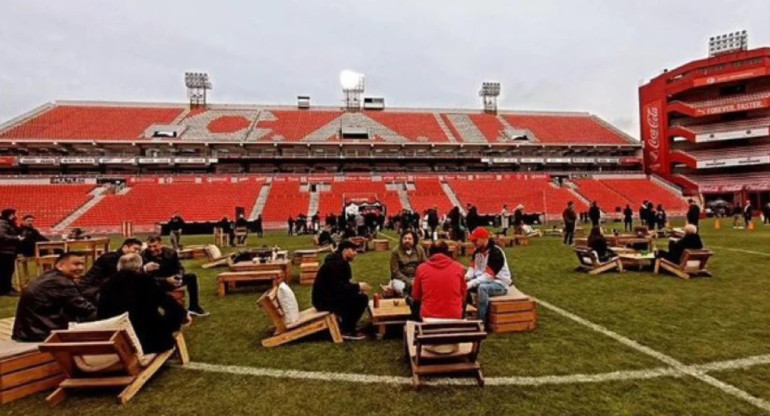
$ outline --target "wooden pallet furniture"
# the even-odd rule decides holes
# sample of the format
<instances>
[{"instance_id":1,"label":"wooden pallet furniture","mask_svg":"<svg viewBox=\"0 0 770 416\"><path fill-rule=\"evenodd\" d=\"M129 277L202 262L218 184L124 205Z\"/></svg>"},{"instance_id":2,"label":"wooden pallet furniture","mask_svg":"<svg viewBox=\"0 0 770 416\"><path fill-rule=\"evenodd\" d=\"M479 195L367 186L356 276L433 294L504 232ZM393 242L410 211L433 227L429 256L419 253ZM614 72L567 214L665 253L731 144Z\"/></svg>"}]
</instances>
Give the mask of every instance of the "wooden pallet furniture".
<instances>
[{"instance_id":1,"label":"wooden pallet furniture","mask_svg":"<svg viewBox=\"0 0 770 416\"><path fill-rule=\"evenodd\" d=\"M514 234L513 239L515 245L528 246L529 244L529 237L525 235L515 235Z\"/></svg>"},{"instance_id":2,"label":"wooden pallet furniture","mask_svg":"<svg viewBox=\"0 0 770 416\"><path fill-rule=\"evenodd\" d=\"M234 232L234 244L237 246L246 246L248 234L248 228L246 227L235 227Z\"/></svg>"},{"instance_id":3,"label":"wooden pallet furniture","mask_svg":"<svg viewBox=\"0 0 770 416\"><path fill-rule=\"evenodd\" d=\"M24 343L11 340L14 317L0 320L0 404L5 404L39 392L55 388L64 379L64 374L51 354L40 352L38 348L39 343Z\"/></svg>"},{"instance_id":4,"label":"wooden pallet furniture","mask_svg":"<svg viewBox=\"0 0 770 416\"><path fill-rule=\"evenodd\" d=\"M459 244L461 253L464 256L471 256L475 250L476 249L475 244L476 243L471 242L467 241L469 242L463 242Z\"/></svg>"},{"instance_id":5,"label":"wooden pallet furniture","mask_svg":"<svg viewBox=\"0 0 770 416\"><path fill-rule=\"evenodd\" d=\"M267 315L274 327L273 335L261 341L262 346L267 348L279 346L299 339L318 332L328 331L334 343L342 343L343 339L338 325L336 316L329 312L318 311L314 308L306 309L300 312L298 321L290 324L286 324L283 319L284 313L277 296L278 290L277 286L262 294L258 301L258 305Z\"/></svg>"},{"instance_id":6,"label":"wooden pallet furniture","mask_svg":"<svg viewBox=\"0 0 770 416\"><path fill-rule=\"evenodd\" d=\"M368 242L367 238L363 237L352 237L348 239L350 241L356 245L356 251L360 253L365 253L367 250L368 246Z\"/></svg>"},{"instance_id":7,"label":"wooden pallet furniture","mask_svg":"<svg viewBox=\"0 0 770 416\"><path fill-rule=\"evenodd\" d=\"M214 245L221 247L227 247L229 240L229 235L223 232L223 229L220 227L214 227L213 233L214 239Z\"/></svg>"},{"instance_id":8,"label":"wooden pallet furniture","mask_svg":"<svg viewBox=\"0 0 770 416\"><path fill-rule=\"evenodd\" d=\"M370 300L367 309L371 318L372 325L378 330L376 336L378 340L383 340L388 326L395 325L404 325L411 316L412 312L410 307L404 298L391 298L389 299L381 299L378 307L374 307L374 301Z\"/></svg>"},{"instance_id":9,"label":"wooden pallet furniture","mask_svg":"<svg viewBox=\"0 0 770 416\"><path fill-rule=\"evenodd\" d=\"M419 388L422 384L422 377L427 376L465 374L475 377L479 386L484 386L484 379L478 357L482 341L488 336L481 321L458 321L428 322L419 323L409 320L404 327L404 338L405 353L410 363L413 388Z\"/></svg>"},{"instance_id":10,"label":"wooden pallet furniture","mask_svg":"<svg viewBox=\"0 0 770 416\"><path fill-rule=\"evenodd\" d=\"M285 276L278 270L262 270L260 271L251 271L229 272L220 273L217 278L218 288L217 295L221 297L225 296L229 291L235 288L238 284L249 283L269 283L274 285L280 283Z\"/></svg>"},{"instance_id":11,"label":"wooden pallet furniture","mask_svg":"<svg viewBox=\"0 0 770 416\"><path fill-rule=\"evenodd\" d=\"M585 271L592 276L616 269L620 272L623 272L623 265L619 257L614 257L604 262L600 262L596 253L588 247L575 247L574 250L579 261L579 265L576 270L581 271Z\"/></svg>"},{"instance_id":12,"label":"wooden pallet furniture","mask_svg":"<svg viewBox=\"0 0 770 416\"><path fill-rule=\"evenodd\" d=\"M161 353L139 356L137 347L132 341L126 329L115 329L113 330L67 330L53 331L46 341L39 346L40 351L53 355L65 374L64 380L60 382L57 389L45 399L52 407L65 400L69 391L101 388L122 387L123 389L117 397L120 404L126 403L138 393L144 385L175 353L183 365L190 361L182 333L175 334L176 347ZM104 368L90 364L87 360L97 355L112 359L110 365L104 364Z\"/></svg>"},{"instance_id":13,"label":"wooden pallet furniture","mask_svg":"<svg viewBox=\"0 0 770 416\"><path fill-rule=\"evenodd\" d=\"M204 258L208 259L209 257L206 245L193 245L191 246L187 246L183 249L178 251L179 257L182 259L199 259Z\"/></svg>"},{"instance_id":14,"label":"wooden pallet furniture","mask_svg":"<svg viewBox=\"0 0 770 416\"><path fill-rule=\"evenodd\" d=\"M300 285L312 285L316 277L319 267L319 262L308 262L300 264Z\"/></svg>"},{"instance_id":15,"label":"wooden pallet furniture","mask_svg":"<svg viewBox=\"0 0 770 416\"><path fill-rule=\"evenodd\" d=\"M529 331L536 329L538 317L536 306L536 301L513 286L510 286L506 295L493 297L489 298L489 316L490 328L493 333L505 333Z\"/></svg>"},{"instance_id":16,"label":"wooden pallet furniture","mask_svg":"<svg viewBox=\"0 0 770 416\"><path fill-rule=\"evenodd\" d=\"M660 269L667 271L682 279L688 279L692 277L711 277L712 275L706 268L710 259L713 255L712 251L704 249L698 250L692 250L688 249L683 252L681 259L679 263L674 263L666 259L657 259L654 270L655 274L659 274Z\"/></svg>"},{"instance_id":17,"label":"wooden pallet furniture","mask_svg":"<svg viewBox=\"0 0 770 416\"><path fill-rule=\"evenodd\" d=\"M249 261L245 261L234 263L230 263L228 264L230 271L235 272L267 271L272 272L277 272L281 274L280 278L288 283L292 279L291 262L287 259L281 259L264 263Z\"/></svg>"},{"instance_id":18,"label":"wooden pallet furniture","mask_svg":"<svg viewBox=\"0 0 770 416\"><path fill-rule=\"evenodd\" d=\"M372 249L375 251L389 251L390 247L389 240L385 239L373 239L372 242Z\"/></svg>"},{"instance_id":19,"label":"wooden pallet furniture","mask_svg":"<svg viewBox=\"0 0 770 416\"><path fill-rule=\"evenodd\" d=\"M37 268L37 275L38 277L48 271L53 269L56 260L60 254L67 251L67 243L64 241L45 241L35 243L35 261Z\"/></svg>"},{"instance_id":20,"label":"wooden pallet furniture","mask_svg":"<svg viewBox=\"0 0 770 416\"><path fill-rule=\"evenodd\" d=\"M15 262L15 270L12 282L17 290L20 291L28 284L32 276L29 269L29 264L34 262L35 259L32 257L27 257L20 255L18 255Z\"/></svg>"}]
</instances>

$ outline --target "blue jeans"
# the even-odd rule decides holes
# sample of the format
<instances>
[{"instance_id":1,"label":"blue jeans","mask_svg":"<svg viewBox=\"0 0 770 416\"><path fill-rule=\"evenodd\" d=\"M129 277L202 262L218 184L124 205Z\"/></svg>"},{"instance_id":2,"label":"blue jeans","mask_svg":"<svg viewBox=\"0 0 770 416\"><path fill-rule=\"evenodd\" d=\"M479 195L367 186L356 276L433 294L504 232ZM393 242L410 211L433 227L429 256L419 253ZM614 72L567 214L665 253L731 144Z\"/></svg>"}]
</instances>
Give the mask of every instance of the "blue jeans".
<instances>
[{"instance_id":1,"label":"blue jeans","mask_svg":"<svg viewBox=\"0 0 770 416\"><path fill-rule=\"evenodd\" d=\"M508 288L506 285L501 282L496 281L494 282L480 284L477 288L478 302L478 319L488 323L487 315L489 304L489 298L496 296L501 296L507 294Z\"/></svg>"}]
</instances>

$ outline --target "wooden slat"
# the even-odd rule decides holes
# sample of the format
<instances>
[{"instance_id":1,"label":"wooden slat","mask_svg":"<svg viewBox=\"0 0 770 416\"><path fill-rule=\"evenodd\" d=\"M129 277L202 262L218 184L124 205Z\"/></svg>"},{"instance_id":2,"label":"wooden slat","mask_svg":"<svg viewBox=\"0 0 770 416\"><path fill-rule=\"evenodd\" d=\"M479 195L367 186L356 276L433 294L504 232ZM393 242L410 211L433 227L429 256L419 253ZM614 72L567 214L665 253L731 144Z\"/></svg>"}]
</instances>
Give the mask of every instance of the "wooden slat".
<instances>
[{"instance_id":1,"label":"wooden slat","mask_svg":"<svg viewBox=\"0 0 770 416\"><path fill-rule=\"evenodd\" d=\"M21 398L43 391L55 388L64 378L64 374L58 374L47 378L26 384L21 386L0 392L0 404L6 404Z\"/></svg>"},{"instance_id":2,"label":"wooden slat","mask_svg":"<svg viewBox=\"0 0 770 416\"><path fill-rule=\"evenodd\" d=\"M519 322L499 324L491 324L490 326L493 333L499 333L522 332L532 330L536 328L536 321L530 321L528 322Z\"/></svg>"},{"instance_id":3,"label":"wooden slat","mask_svg":"<svg viewBox=\"0 0 770 416\"><path fill-rule=\"evenodd\" d=\"M30 352L6 359L0 361L0 375L6 374L30 367L54 361L52 354L36 351Z\"/></svg>"},{"instance_id":4,"label":"wooden slat","mask_svg":"<svg viewBox=\"0 0 770 416\"><path fill-rule=\"evenodd\" d=\"M501 302L490 302L490 310L491 314L511 312L530 311L536 309L536 303L530 299L525 300L520 300Z\"/></svg>"},{"instance_id":5,"label":"wooden slat","mask_svg":"<svg viewBox=\"0 0 770 416\"><path fill-rule=\"evenodd\" d=\"M78 355L95 355L112 354L116 353L115 343L111 341L102 341L100 342L75 342L67 343L67 342L51 344L41 344L39 348L45 352L66 352Z\"/></svg>"},{"instance_id":6,"label":"wooden slat","mask_svg":"<svg viewBox=\"0 0 770 416\"><path fill-rule=\"evenodd\" d=\"M129 385L134 381L135 377L129 376L119 376L115 377L98 377L90 378L68 379L62 381L59 387L67 389L94 388L115 387L120 387Z\"/></svg>"},{"instance_id":7,"label":"wooden slat","mask_svg":"<svg viewBox=\"0 0 770 416\"><path fill-rule=\"evenodd\" d=\"M528 322L533 321L537 319L537 314L533 311L527 312L508 313L502 314L490 314L490 323L495 324L499 324L517 322Z\"/></svg>"},{"instance_id":8,"label":"wooden slat","mask_svg":"<svg viewBox=\"0 0 770 416\"><path fill-rule=\"evenodd\" d=\"M59 374L62 374L61 368L59 367L58 363L52 361L44 364L27 368L0 376L0 390L5 390Z\"/></svg>"}]
</instances>

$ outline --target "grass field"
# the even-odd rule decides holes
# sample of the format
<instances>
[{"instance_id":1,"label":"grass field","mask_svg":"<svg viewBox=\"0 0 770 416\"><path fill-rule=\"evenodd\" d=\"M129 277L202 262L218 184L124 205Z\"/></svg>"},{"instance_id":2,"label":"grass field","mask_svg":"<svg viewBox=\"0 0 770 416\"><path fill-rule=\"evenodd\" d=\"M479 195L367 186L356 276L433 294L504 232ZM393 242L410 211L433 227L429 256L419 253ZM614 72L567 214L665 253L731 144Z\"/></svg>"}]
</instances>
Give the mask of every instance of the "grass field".
<instances>
[{"instance_id":1,"label":"grass field","mask_svg":"<svg viewBox=\"0 0 770 416\"><path fill-rule=\"evenodd\" d=\"M385 414L405 415L502 414L531 415L770 415L770 265L770 227L748 232L726 228L716 231L710 221L703 224L702 239L716 254L710 268L716 277L686 281L669 276L632 272L591 276L573 271L577 261L572 251L555 238L534 239L529 246L506 249L517 287L540 300L538 329L530 333L490 335L482 347L481 362L489 384L482 389L472 385L434 385L415 392L408 383L409 370L402 353L402 342L396 331L383 341L370 340L334 345L323 336L265 351L259 343L267 334L268 320L255 304L262 290L246 289L217 299L215 280L218 270L201 270L201 261L187 261L186 268L200 276L203 304L213 315L196 320L185 332L193 364L188 367L169 367L162 371L128 404L119 408L110 392L71 398L55 409L47 410L43 393L0 407L0 414L19 415L39 414L88 415L114 411L121 415L166 414L262 414L266 415ZM356 257L353 268L356 279L377 284L388 281L388 253L369 253ZM287 237L279 233L268 233L263 242L292 250L311 246L310 237ZM14 315L16 299L0 298L0 318ZM309 307L309 288L293 285L301 307ZM185 237L186 244L208 241L210 237ZM305 371L281 373L265 369ZM264 244L252 236L252 246Z\"/></svg>"}]
</instances>

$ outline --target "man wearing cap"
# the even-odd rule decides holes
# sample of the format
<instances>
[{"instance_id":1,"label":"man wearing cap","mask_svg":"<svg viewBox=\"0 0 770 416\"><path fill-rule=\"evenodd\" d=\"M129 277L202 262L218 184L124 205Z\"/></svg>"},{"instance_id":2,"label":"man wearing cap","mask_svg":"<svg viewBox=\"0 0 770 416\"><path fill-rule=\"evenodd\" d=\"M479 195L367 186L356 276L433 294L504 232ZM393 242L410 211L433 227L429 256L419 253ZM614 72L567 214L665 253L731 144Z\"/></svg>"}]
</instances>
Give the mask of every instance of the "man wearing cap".
<instances>
[{"instance_id":1,"label":"man wearing cap","mask_svg":"<svg viewBox=\"0 0 770 416\"><path fill-rule=\"evenodd\" d=\"M470 234L470 240L474 243L476 248L473 254L471 263L465 275L469 291L476 291L478 296L478 318L486 322L490 297L505 295L512 283L512 275L508 266L504 251L490 240L490 235L487 229L482 227L478 227Z\"/></svg>"},{"instance_id":2,"label":"man wearing cap","mask_svg":"<svg viewBox=\"0 0 770 416\"><path fill-rule=\"evenodd\" d=\"M329 311L341 318L340 328L343 338L349 340L361 340L365 338L364 334L356 330L356 325L366 309L369 301L367 294L372 288L365 282L356 283L352 281L352 273L350 262L357 256L356 245L348 240L343 240L338 246L335 252L326 256L323 264L319 269L312 288L312 304L318 311Z\"/></svg>"}]
</instances>

